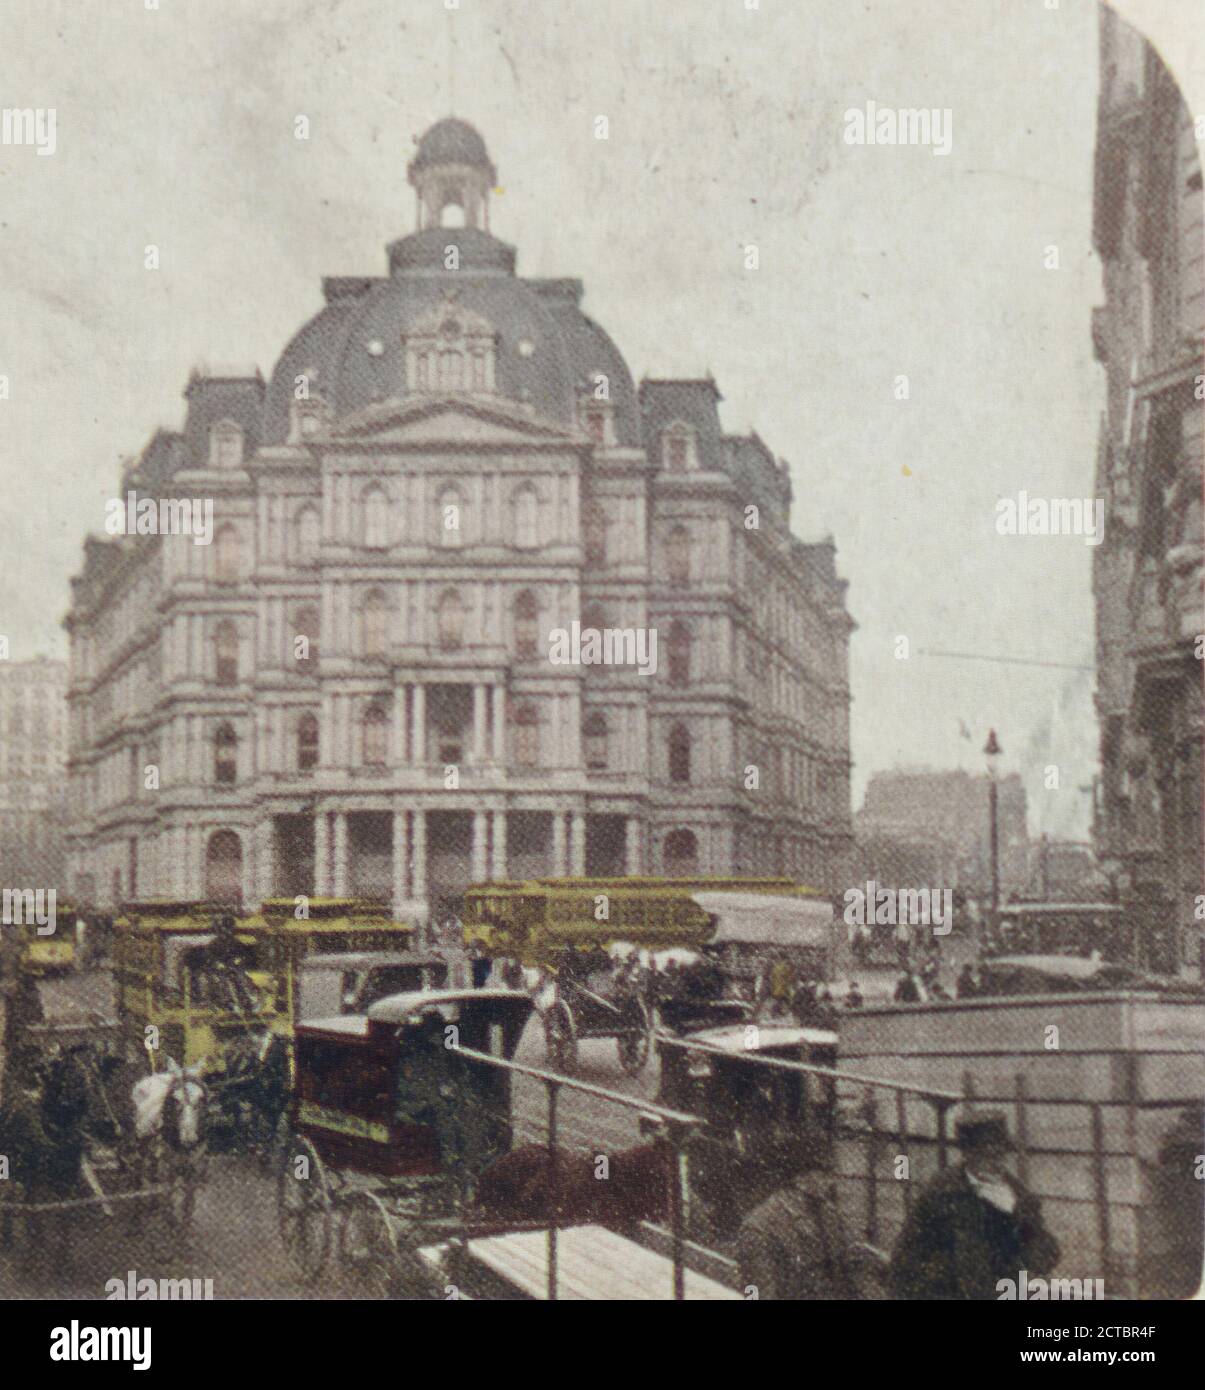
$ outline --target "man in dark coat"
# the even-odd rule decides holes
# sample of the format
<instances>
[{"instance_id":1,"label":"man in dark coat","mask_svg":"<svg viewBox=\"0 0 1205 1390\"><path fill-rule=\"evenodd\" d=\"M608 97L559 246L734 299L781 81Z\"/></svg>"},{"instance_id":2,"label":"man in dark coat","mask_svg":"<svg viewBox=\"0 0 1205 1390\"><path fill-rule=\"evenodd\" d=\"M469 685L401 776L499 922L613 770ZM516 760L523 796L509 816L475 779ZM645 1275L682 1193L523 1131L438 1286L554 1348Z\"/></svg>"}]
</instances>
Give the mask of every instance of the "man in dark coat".
<instances>
[{"instance_id":1,"label":"man in dark coat","mask_svg":"<svg viewBox=\"0 0 1205 1390\"><path fill-rule=\"evenodd\" d=\"M739 1286L746 1298L762 1300L828 1300L871 1299L881 1297L873 1251L851 1242L840 1217L834 1180L827 1170L827 1143L814 1131L796 1142L793 1153L770 1156L773 1167L796 1171L793 1180L754 1209L741 1224L737 1242Z\"/></svg>"},{"instance_id":2,"label":"man in dark coat","mask_svg":"<svg viewBox=\"0 0 1205 1390\"><path fill-rule=\"evenodd\" d=\"M1012 1146L1003 1114L982 1113L958 1122L955 1138L962 1152L962 1162L940 1173L920 1193L891 1253L890 1284L895 1298L917 1300L993 1300L1000 1297L999 1280L1018 1281L1020 1271L1044 1277L1059 1259L1059 1244L1042 1223L1040 1204L1004 1166Z\"/></svg>"}]
</instances>

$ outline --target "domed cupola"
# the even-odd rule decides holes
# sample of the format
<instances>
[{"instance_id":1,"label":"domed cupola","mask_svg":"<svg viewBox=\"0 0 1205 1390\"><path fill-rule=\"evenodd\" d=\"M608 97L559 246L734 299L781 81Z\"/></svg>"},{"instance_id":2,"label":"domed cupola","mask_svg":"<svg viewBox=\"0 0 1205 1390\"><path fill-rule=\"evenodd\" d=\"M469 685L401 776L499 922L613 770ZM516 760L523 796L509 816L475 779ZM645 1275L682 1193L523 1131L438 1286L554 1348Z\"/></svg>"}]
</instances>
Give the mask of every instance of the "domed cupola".
<instances>
[{"instance_id":1,"label":"domed cupola","mask_svg":"<svg viewBox=\"0 0 1205 1390\"><path fill-rule=\"evenodd\" d=\"M440 226L445 208L452 206L462 209L465 226L489 231L489 192L496 182L497 174L481 136L472 125L458 118L448 117L436 123L421 137L416 155L408 167L408 179L416 190L418 202L417 215L419 231Z\"/></svg>"}]
</instances>

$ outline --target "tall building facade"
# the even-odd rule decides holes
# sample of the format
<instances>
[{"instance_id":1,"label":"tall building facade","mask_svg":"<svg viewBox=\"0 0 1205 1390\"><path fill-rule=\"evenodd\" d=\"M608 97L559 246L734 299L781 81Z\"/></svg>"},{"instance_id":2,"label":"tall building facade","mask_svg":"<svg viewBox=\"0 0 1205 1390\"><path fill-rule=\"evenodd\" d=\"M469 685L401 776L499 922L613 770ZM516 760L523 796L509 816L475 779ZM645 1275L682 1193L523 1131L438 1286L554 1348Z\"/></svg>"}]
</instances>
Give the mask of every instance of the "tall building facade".
<instances>
[{"instance_id":1,"label":"tall building facade","mask_svg":"<svg viewBox=\"0 0 1205 1390\"><path fill-rule=\"evenodd\" d=\"M181 533L89 537L66 623L71 644L71 783L80 814L72 844L73 873L106 900L171 893L251 902L276 894L354 894L392 901L399 913L443 912L472 880L538 875L787 873L833 891L850 849L848 615L831 539L807 545L791 533L789 471L758 437L724 434L713 380L634 380L613 342L582 310L580 280L519 278L514 249L489 233L489 195L497 176L478 132L451 118L426 132L409 167L419 227L388 247L388 274L325 279L325 307L294 336L271 375L198 370L187 385L184 429L156 434L122 477L123 498L213 500L211 543Z\"/></svg>"},{"instance_id":2,"label":"tall building facade","mask_svg":"<svg viewBox=\"0 0 1205 1390\"><path fill-rule=\"evenodd\" d=\"M1101 74L1096 155L1094 241L1103 263L1105 299L1091 322L1095 351L1107 377L1107 405L1101 425L1096 475L1097 494L1106 501L1105 541L1093 552L1101 771L1095 797L1094 838L1098 855L1120 889L1167 896L1179 927L1192 927L1194 896L1205 890L1202 763L1203 665L1197 647L1205 630L1202 488L1205 261L1201 162L1192 119L1169 72L1142 36L1101 6Z\"/></svg>"},{"instance_id":3,"label":"tall building facade","mask_svg":"<svg viewBox=\"0 0 1205 1390\"><path fill-rule=\"evenodd\" d=\"M854 818L860 879L871 878L886 886L935 886L957 888L985 897L990 893L991 875L990 834L990 785L988 775L917 768L878 772L869 777L862 806ZM1026 792L1019 774L1000 777L997 788L999 877L1002 896L1021 891L1027 882L1029 853Z\"/></svg>"},{"instance_id":4,"label":"tall building facade","mask_svg":"<svg viewBox=\"0 0 1205 1390\"><path fill-rule=\"evenodd\" d=\"M42 657L26 661L0 661L0 888L52 888L61 893L67 885L64 836L67 742L67 663Z\"/></svg>"}]
</instances>

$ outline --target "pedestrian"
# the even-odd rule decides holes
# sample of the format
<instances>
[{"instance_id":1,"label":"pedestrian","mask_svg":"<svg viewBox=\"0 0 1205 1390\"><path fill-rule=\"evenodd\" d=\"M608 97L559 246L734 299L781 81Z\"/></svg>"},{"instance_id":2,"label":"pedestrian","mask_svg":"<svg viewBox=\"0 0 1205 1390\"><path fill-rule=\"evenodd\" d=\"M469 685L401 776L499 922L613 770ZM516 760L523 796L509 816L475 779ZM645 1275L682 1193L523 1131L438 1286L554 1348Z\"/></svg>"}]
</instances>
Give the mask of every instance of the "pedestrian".
<instances>
[{"instance_id":1,"label":"pedestrian","mask_svg":"<svg viewBox=\"0 0 1205 1390\"><path fill-rule=\"evenodd\" d=\"M907 968L910 959L911 943L911 931L908 923L901 921L896 927L894 934L894 940L898 963L902 969Z\"/></svg>"},{"instance_id":2,"label":"pedestrian","mask_svg":"<svg viewBox=\"0 0 1205 1390\"><path fill-rule=\"evenodd\" d=\"M956 980L956 996L958 999L975 998L980 992L980 985L975 967L972 962L967 962L963 966Z\"/></svg>"},{"instance_id":3,"label":"pedestrian","mask_svg":"<svg viewBox=\"0 0 1205 1390\"><path fill-rule=\"evenodd\" d=\"M912 973L904 969L897 980L893 995L893 1001L900 1003L915 1003L920 1001L920 992L916 981Z\"/></svg>"},{"instance_id":4,"label":"pedestrian","mask_svg":"<svg viewBox=\"0 0 1205 1390\"><path fill-rule=\"evenodd\" d=\"M746 1298L762 1301L860 1300L882 1296L862 1266L843 1226L833 1177L826 1171L828 1155L825 1141L814 1130L798 1140L774 1167L795 1173L792 1182L756 1207L741 1224L737 1240L739 1286Z\"/></svg>"},{"instance_id":5,"label":"pedestrian","mask_svg":"<svg viewBox=\"0 0 1205 1390\"><path fill-rule=\"evenodd\" d=\"M1043 1277L1059 1259L1059 1244L1042 1222L1040 1203L1005 1166L1013 1147L1003 1114L987 1112L958 1121L955 1134L962 1162L938 1174L918 1194L894 1248L890 1265L890 1284L895 1298L919 1300L994 1300L1000 1296L1000 1280L1019 1281L1020 1271Z\"/></svg>"},{"instance_id":6,"label":"pedestrian","mask_svg":"<svg viewBox=\"0 0 1205 1390\"><path fill-rule=\"evenodd\" d=\"M856 980L851 980L845 996L844 1002L847 1009L856 1009L862 1007L864 1000Z\"/></svg>"}]
</instances>

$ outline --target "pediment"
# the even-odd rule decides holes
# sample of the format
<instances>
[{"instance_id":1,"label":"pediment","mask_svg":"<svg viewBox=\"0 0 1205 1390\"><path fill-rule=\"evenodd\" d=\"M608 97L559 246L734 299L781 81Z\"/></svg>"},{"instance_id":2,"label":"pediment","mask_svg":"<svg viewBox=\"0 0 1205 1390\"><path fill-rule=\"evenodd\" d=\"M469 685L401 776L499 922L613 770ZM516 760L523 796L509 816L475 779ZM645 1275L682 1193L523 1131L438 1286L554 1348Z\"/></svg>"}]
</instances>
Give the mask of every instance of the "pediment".
<instances>
[{"instance_id":1,"label":"pediment","mask_svg":"<svg viewBox=\"0 0 1205 1390\"><path fill-rule=\"evenodd\" d=\"M373 444L418 447L444 444L455 445L512 447L523 444L554 444L577 445L582 437L507 400L460 396L443 396L417 400L396 400L374 405L340 420L331 433L336 438Z\"/></svg>"}]
</instances>

